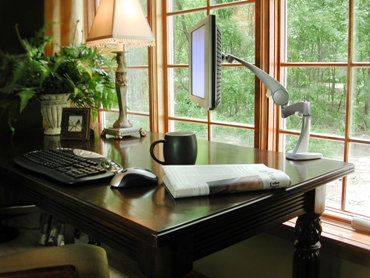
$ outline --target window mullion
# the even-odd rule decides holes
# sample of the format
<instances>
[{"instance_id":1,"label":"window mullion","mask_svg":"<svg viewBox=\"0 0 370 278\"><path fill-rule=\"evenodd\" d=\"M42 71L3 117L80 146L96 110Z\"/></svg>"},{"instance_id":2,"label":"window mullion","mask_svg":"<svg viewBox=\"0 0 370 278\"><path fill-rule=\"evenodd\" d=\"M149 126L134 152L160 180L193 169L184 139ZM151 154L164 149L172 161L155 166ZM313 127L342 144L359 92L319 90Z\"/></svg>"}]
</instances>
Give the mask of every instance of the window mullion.
<instances>
[{"instance_id":1,"label":"window mullion","mask_svg":"<svg viewBox=\"0 0 370 278\"><path fill-rule=\"evenodd\" d=\"M277 70L276 55L272 50L276 49L276 40L274 39L276 30L273 18L276 13L275 8L276 6L274 1L256 1L256 27L255 32L256 42L256 66L269 73L275 77ZM278 117L277 109L273 104L266 96L266 88L262 84L259 79L256 78L255 87L255 137L254 147L261 149L267 149L272 150L276 149L276 117Z\"/></svg>"}]
</instances>

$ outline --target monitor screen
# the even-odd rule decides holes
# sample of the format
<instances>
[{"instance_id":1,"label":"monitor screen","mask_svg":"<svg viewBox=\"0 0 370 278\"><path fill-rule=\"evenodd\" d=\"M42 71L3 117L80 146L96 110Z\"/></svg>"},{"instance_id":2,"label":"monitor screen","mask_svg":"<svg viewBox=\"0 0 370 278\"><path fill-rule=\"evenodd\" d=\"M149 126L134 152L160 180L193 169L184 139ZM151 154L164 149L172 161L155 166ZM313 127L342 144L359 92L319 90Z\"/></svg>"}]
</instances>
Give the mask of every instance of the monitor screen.
<instances>
[{"instance_id":1,"label":"monitor screen","mask_svg":"<svg viewBox=\"0 0 370 278\"><path fill-rule=\"evenodd\" d=\"M192 95L202 98L204 98L204 92L205 88L204 84L205 74L205 66L203 62L196 62L205 60L205 54L204 50L205 46L205 26L203 25L191 33L192 39L192 47L191 64L195 66L192 67L191 74Z\"/></svg>"},{"instance_id":2,"label":"monitor screen","mask_svg":"<svg viewBox=\"0 0 370 278\"><path fill-rule=\"evenodd\" d=\"M213 15L209 15L189 29L189 94L188 94L191 101L201 107L211 110L215 109L221 103L221 74L222 66L221 33L216 24L216 17Z\"/></svg>"}]
</instances>

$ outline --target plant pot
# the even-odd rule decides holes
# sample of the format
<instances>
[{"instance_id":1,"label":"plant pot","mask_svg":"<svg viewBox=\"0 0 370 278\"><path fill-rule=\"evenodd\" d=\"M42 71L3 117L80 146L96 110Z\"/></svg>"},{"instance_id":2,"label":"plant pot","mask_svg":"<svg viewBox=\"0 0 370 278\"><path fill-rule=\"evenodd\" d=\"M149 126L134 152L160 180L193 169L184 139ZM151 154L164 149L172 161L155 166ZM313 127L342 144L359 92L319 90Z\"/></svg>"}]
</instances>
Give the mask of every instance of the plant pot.
<instances>
[{"instance_id":1,"label":"plant pot","mask_svg":"<svg viewBox=\"0 0 370 278\"><path fill-rule=\"evenodd\" d=\"M68 100L68 94L45 94L41 96L41 111L44 121L47 125L44 131L44 134L51 135L57 135L61 133L62 111L64 107L70 107L70 100Z\"/></svg>"}]
</instances>

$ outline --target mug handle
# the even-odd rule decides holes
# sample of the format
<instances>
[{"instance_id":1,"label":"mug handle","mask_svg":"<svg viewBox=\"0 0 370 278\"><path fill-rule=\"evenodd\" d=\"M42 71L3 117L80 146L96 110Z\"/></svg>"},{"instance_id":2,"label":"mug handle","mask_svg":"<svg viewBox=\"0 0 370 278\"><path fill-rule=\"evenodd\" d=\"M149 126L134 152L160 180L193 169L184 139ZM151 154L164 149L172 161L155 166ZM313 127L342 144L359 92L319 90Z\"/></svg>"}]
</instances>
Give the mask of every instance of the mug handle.
<instances>
[{"instance_id":1,"label":"mug handle","mask_svg":"<svg viewBox=\"0 0 370 278\"><path fill-rule=\"evenodd\" d=\"M150 154L153 159L157 162L163 165L165 165L165 162L163 161L158 160L155 156L153 150L154 152L154 147L159 143L163 143L166 141L163 139L159 140L158 140L152 143L150 147Z\"/></svg>"}]
</instances>

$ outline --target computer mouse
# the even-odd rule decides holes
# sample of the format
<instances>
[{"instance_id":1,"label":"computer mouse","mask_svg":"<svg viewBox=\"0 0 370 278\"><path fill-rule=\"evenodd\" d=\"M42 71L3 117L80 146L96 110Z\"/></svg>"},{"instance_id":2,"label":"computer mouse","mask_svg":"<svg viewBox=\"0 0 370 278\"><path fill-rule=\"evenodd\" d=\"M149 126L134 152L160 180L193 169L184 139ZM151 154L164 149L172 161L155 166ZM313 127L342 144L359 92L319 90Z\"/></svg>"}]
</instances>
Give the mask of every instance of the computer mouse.
<instances>
[{"instance_id":1,"label":"computer mouse","mask_svg":"<svg viewBox=\"0 0 370 278\"><path fill-rule=\"evenodd\" d=\"M130 167L132 168L127 168L121 172L116 174L112 179L110 185L113 187L131 187L138 186L153 185L157 185L158 183L158 177L151 171L143 168L135 167Z\"/></svg>"}]
</instances>

